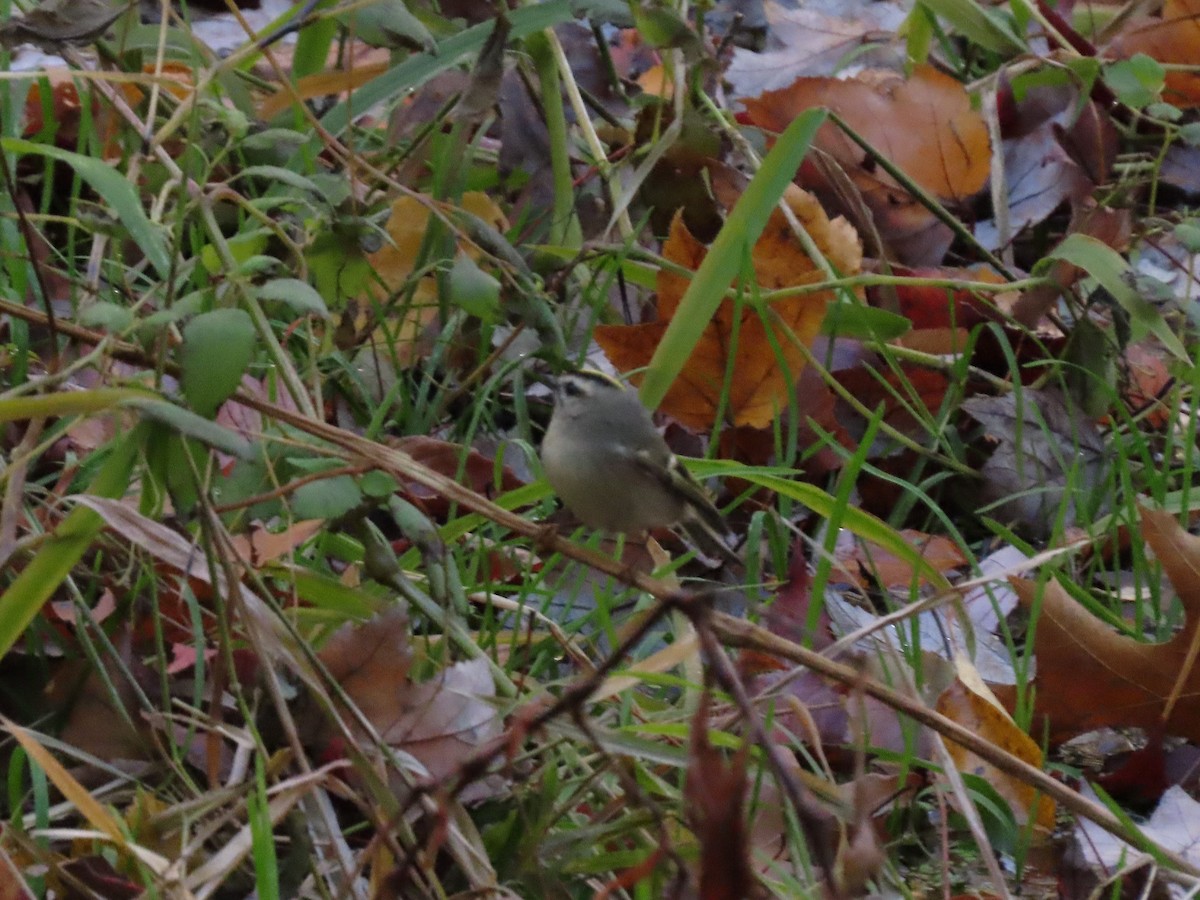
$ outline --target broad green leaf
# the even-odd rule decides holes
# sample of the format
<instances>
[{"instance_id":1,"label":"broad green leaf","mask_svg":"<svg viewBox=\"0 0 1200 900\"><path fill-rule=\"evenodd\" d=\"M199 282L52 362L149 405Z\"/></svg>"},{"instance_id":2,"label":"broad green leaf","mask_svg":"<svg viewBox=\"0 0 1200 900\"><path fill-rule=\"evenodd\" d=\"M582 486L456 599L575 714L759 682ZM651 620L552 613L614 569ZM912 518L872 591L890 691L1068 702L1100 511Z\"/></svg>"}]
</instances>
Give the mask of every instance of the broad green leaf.
<instances>
[{"instance_id":1,"label":"broad green leaf","mask_svg":"<svg viewBox=\"0 0 1200 900\"><path fill-rule=\"evenodd\" d=\"M500 313L500 282L492 276L484 271L467 255L459 253L449 273L450 300L457 307L487 323L493 323L498 320Z\"/></svg>"},{"instance_id":2,"label":"broad green leaf","mask_svg":"<svg viewBox=\"0 0 1200 900\"><path fill-rule=\"evenodd\" d=\"M271 235L267 229L263 228L234 236L226 240L226 246L234 261L243 265L267 248ZM201 263L210 275L227 274L225 263L214 245L208 244L203 247L200 254Z\"/></svg>"},{"instance_id":3,"label":"broad green leaf","mask_svg":"<svg viewBox=\"0 0 1200 900\"><path fill-rule=\"evenodd\" d=\"M1140 109L1149 105L1159 98L1165 85L1165 70L1157 61L1145 54L1140 53L1127 60L1119 60L1104 67L1104 80L1121 102L1135 109Z\"/></svg>"},{"instance_id":4,"label":"broad green leaf","mask_svg":"<svg viewBox=\"0 0 1200 900\"><path fill-rule=\"evenodd\" d=\"M314 315L324 318L329 318L329 311L320 293L308 283L299 279L289 278L280 278L265 282L254 290L260 300L281 302L287 306L295 313L301 315Z\"/></svg>"},{"instance_id":5,"label":"broad green leaf","mask_svg":"<svg viewBox=\"0 0 1200 900\"><path fill-rule=\"evenodd\" d=\"M344 12L338 13L337 18L350 32L352 37L373 46L396 49L436 51L436 43L428 28L408 8L402 0L351 0Z\"/></svg>"},{"instance_id":6,"label":"broad green leaf","mask_svg":"<svg viewBox=\"0 0 1200 900\"><path fill-rule=\"evenodd\" d=\"M364 587L354 587L343 584L335 578L300 567L269 563L264 569L264 575L278 578L289 583L297 596L327 614L331 613L340 618L351 618L364 620L377 613L387 605L382 598L372 596ZM292 611L299 617L305 617L310 610L301 607Z\"/></svg>"},{"instance_id":7,"label":"broad green leaf","mask_svg":"<svg viewBox=\"0 0 1200 900\"><path fill-rule=\"evenodd\" d=\"M822 326L822 333L826 336L878 341L883 342L892 340L909 332L912 326L911 321L905 317L882 309L855 302L840 301L830 305Z\"/></svg>"},{"instance_id":8,"label":"broad green leaf","mask_svg":"<svg viewBox=\"0 0 1200 900\"><path fill-rule=\"evenodd\" d=\"M362 502L363 497L354 478L348 475L340 475L307 483L298 487L293 496L292 511L295 516L302 519L334 519L352 510Z\"/></svg>"},{"instance_id":9,"label":"broad green leaf","mask_svg":"<svg viewBox=\"0 0 1200 900\"><path fill-rule=\"evenodd\" d=\"M80 325L90 328L100 328L113 333L122 333L133 324L135 317L133 311L127 306L103 301L94 303L82 310L77 320Z\"/></svg>"},{"instance_id":10,"label":"broad green leaf","mask_svg":"<svg viewBox=\"0 0 1200 900\"><path fill-rule=\"evenodd\" d=\"M38 155L62 162L91 186L109 206L115 216L126 228L130 237L138 246L160 276L165 277L170 273L171 262L163 229L149 219L143 209L137 188L104 160L17 138L0 138L0 147L4 152L20 155Z\"/></svg>"},{"instance_id":11,"label":"broad green leaf","mask_svg":"<svg viewBox=\"0 0 1200 900\"><path fill-rule=\"evenodd\" d=\"M269 179L304 191L322 199L325 197L320 185L310 178L279 166L267 165L254 165L246 168L237 173L230 181L240 179L260 177ZM270 129L275 132L282 129ZM286 134L295 134L289 130Z\"/></svg>"},{"instance_id":12,"label":"broad green leaf","mask_svg":"<svg viewBox=\"0 0 1200 900\"><path fill-rule=\"evenodd\" d=\"M936 15L952 25L956 30L971 41L992 52L1003 55L1009 55L1026 52L1028 48L996 10L986 9L974 0L920 0L920 3Z\"/></svg>"},{"instance_id":13,"label":"broad green leaf","mask_svg":"<svg viewBox=\"0 0 1200 900\"><path fill-rule=\"evenodd\" d=\"M123 402L122 407L137 410L143 417L167 426L185 437L192 438L218 451L243 459L252 459L256 457L253 445L246 439L221 425L192 411L161 399L141 396Z\"/></svg>"},{"instance_id":14,"label":"broad green leaf","mask_svg":"<svg viewBox=\"0 0 1200 900\"><path fill-rule=\"evenodd\" d=\"M255 343L255 330L250 316L244 310L222 309L202 314L191 320L183 330L183 344L181 350L182 390L191 406L202 415L212 416L223 401L234 393L253 354Z\"/></svg>"}]
</instances>

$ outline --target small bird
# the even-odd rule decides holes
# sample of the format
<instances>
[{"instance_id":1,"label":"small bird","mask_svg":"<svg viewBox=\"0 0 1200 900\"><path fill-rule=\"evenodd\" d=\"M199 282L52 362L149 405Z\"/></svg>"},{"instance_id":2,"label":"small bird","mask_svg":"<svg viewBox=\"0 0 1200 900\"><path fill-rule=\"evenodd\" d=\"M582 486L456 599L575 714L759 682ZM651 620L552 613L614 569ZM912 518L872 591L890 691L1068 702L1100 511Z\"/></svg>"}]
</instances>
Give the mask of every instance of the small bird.
<instances>
[{"instance_id":1,"label":"small bird","mask_svg":"<svg viewBox=\"0 0 1200 900\"><path fill-rule=\"evenodd\" d=\"M725 541L725 528L719 511L667 446L638 397L614 379L595 371L583 370L562 375L556 382L554 410L540 449L541 460L548 480L567 508L586 526L611 532L638 533L652 528L678 525L703 553L741 563Z\"/></svg>"},{"instance_id":2,"label":"small bird","mask_svg":"<svg viewBox=\"0 0 1200 900\"><path fill-rule=\"evenodd\" d=\"M57 53L66 45L77 45L90 43L100 38L131 7L131 2L100 0L45 0L21 16L11 18L0 24L0 46L11 48L23 43L33 43L50 53Z\"/></svg>"}]
</instances>

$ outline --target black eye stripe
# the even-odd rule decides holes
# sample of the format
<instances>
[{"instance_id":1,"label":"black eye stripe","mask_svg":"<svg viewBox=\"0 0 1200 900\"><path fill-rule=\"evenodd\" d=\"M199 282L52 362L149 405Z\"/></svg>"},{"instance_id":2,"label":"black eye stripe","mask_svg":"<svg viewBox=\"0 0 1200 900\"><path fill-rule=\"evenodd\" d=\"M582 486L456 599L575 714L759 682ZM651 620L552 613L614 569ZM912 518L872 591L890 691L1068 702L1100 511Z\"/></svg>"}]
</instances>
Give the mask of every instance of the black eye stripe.
<instances>
[{"instance_id":1,"label":"black eye stripe","mask_svg":"<svg viewBox=\"0 0 1200 900\"><path fill-rule=\"evenodd\" d=\"M566 395L572 397L578 397L585 394L585 390L580 384L573 380L565 380L562 386L562 392Z\"/></svg>"}]
</instances>

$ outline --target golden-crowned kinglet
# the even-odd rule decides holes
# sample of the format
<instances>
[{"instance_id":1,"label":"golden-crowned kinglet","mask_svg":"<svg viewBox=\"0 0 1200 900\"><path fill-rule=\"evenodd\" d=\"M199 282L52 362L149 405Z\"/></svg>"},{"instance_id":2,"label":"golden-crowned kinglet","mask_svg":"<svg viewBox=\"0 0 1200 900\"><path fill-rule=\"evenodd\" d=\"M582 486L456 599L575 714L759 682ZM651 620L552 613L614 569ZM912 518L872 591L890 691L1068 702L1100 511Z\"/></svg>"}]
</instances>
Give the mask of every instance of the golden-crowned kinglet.
<instances>
[{"instance_id":1,"label":"golden-crowned kinglet","mask_svg":"<svg viewBox=\"0 0 1200 900\"><path fill-rule=\"evenodd\" d=\"M541 446L541 458L548 480L568 509L587 526L611 532L638 532L657 527L679 525L702 552L736 562L738 558L724 541L725 527L717 509L672 453L636 395L604 374L585 370L560 376L555 387L555 407Z\"/></svg>"}]
</instances>

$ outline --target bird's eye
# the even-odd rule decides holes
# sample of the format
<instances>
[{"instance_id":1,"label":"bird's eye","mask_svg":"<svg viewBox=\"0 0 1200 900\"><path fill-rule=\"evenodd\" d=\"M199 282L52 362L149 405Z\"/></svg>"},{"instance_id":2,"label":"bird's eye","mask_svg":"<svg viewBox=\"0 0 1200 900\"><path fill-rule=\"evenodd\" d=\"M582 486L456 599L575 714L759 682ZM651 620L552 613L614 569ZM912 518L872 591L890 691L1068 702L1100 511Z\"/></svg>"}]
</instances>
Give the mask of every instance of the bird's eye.
<instances>
[{"instance_id":1,"label":"bird's eye","mask_svg":"<svg viewBox=\"0 0 1200 900\"><path fill-rule=\"evenodd\" d=\"M585 392L582 386L574 380L564 380L561 386L563 394L570 397L577 397L582 396Z\"/></svg>"}]
</instances>

